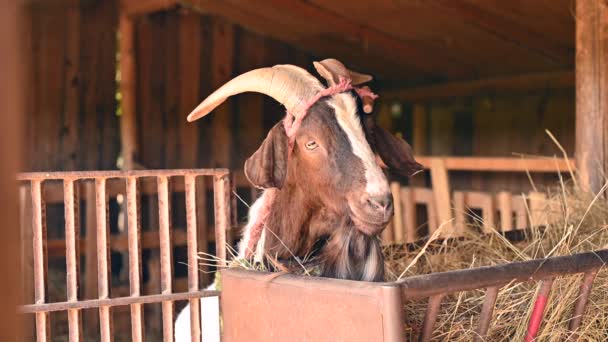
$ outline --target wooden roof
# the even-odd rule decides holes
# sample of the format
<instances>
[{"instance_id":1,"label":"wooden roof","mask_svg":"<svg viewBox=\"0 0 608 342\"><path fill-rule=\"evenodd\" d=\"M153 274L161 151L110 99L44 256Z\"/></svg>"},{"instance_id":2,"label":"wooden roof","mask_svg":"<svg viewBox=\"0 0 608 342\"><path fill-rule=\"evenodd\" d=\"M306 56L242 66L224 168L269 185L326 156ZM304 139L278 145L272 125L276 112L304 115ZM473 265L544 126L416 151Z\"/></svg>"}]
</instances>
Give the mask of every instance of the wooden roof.
<instances>
[{"instance_id":1,"label":"wooden roof","mask_svg":"<svg viewBox=\"0 0 608 342\"><path fill-rule=\"evenodd\" d=\"M123 8L130 13L145 11L158 6L166 8L177 5L224 17L250 30L282 40L322 57L333 56L352 66L374 74L380 79L400 85L428 84L461 80L470 80L535 73L572 70L574 63L574 29L573 0L382 0L364 1L342 0L270 0L260 1L238 0L125 0Z\"/></svg>"}]
</instances>

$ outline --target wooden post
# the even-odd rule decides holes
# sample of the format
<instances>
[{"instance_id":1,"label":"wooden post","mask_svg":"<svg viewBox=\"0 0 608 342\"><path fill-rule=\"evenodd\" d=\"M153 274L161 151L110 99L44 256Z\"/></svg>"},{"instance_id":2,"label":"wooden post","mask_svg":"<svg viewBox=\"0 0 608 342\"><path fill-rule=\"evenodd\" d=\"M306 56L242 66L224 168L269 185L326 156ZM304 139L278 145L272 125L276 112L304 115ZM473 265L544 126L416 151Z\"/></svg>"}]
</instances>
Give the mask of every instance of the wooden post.
<instances>
[{"instance_id":1,"label":"wooden post","mask_svg":"<svg viewBox=\"0 0 608 342\"><path fill-rule=\"evenodd\" d=\"M26 77L23 59L26 55L24 43L28 35L25 31L25 24L29 22L25 17L24 1L4 1L0 3L0 44L3 48L3 52L0 56L0 72L4 81L0 84L0 161L0 186L3 190L0 194L0 210L2 239L0 239L0 271L4 278L0 285L0 292L2 296L0 303L0 321L2 325L0 332L0 341L18 341L19 322L16 312L16 306L20 298L21 284L19 269L19 232L18 228L19 218L17 184L15 180L15 173L20 169L21 145L21 123L26 114L25 107L25 81Z\"/></svg>"},{"instance_id":2,"label":"wooden post","mask_svg":"<svg viewBox=\"0 0 608 342\"><path fill-rule=\"evenodd\" d=\"M119 26L120 41L119 45L120 59L120 89L122 96L122 112L120 124L123 164L123 169L130 170L134 168L135 155L137 150L136 111L136 69L134 51L134 46L135 36L133 20L124 13L120 15Z\"/></svg>"},{"instance_id":3,"label":"wooden post","mask_svg":"<svg viewBox=\"0 0 608 342\"><path fill-rule=\"evenodd\" d=\"M445 165L445 161L441 158L431 158L431 172L432 188L439 221L439 225L446 225L443 229L442 237L451 237L453 233L452 228L452 217L450 187L448 173Z\"/></svg>"},{"instance_id":4,"label":"wooden post","mask_svg":"<svg viewBox=\"0 0 608 342\"><path fill-rule=\"evenodd\" d=\"M412 146L415 155L428 155L428 145L427 143L428 133L427 115L425 106L422 104L415 104L413 108L413 125ZM425 186L425 177L422 173L411 178L410 183L411 186Z\"/></svg>"},{"instance_id":5,"label":"wooden post","mask_svg":"<svg viewBox=\"0 0 608 342\"><path fill-rule=\"evenodd\" d=\"M596 193L601 189L605 175L608 170L608 5L605 0L576 0L576 137L575 148L577 171L579 183L582 189Z\"/></svg>"}]
</instances>

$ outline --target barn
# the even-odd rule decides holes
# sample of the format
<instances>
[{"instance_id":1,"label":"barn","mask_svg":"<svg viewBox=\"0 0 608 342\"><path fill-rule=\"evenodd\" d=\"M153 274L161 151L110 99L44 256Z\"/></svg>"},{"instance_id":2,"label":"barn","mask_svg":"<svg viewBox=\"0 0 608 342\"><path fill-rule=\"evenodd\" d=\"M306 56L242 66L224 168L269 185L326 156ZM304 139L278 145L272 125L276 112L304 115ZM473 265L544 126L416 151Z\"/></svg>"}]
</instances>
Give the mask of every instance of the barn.
<instances>
[{"instance_id":1,"label":"barn","mask_svg":"<svg viewBox=\"0 0 608 342\"><path fill-rule=\"evenodd\" d=\"M219 107L211 117L189 124L185 116L207 95L233 77L251 69L278 64L295 64L315 73L311 62L335 57L353 69L374 75L371 87L380 96L374 108L380 125L406 139L427 171L410 179L391 178L396 215L381 237L385 243L413 243L448 223L455 237L469 219L463 213L469 210L483 222L483 229L507 231L523 229L550 219L546 213L544 189L564 179L574 181L585 191L598 195L608 173L608 4L601 0L502 1L494 0L365 1L272 0L257 2L234 0L23 0L5 22L6 46L19 55L3 64L15 72L2 116L6 151L6 184L19 172L19 188L5 194L4 201L19 200L2 208L6 220L4 254L21 256L18 265L6 265L21 277L22 304L30 304L21 332L23 339L76 340L97 337L105 319L99 304L85 307L70 306L69 302L200 292L211 280L212 265L195 266L197 252L224 254L219 237L234 245L246 216L248 206L257 195L242 173L243 164L285 112L279 104L259 94L238 95ZM187 295L155 300L112 306L113 323L107 322L107 331L148 340L169 340L173 312L195 297ZM99 214L107 211L107 250L100 256ZM52 303L69 304L39 313L34 306ZM101 186L108 194L101 212L98 197ZM140 314L134 320L133 309L139 305ZM100 277L101 264L105 264L106 276Z\"/></svg>"}]
</instances>

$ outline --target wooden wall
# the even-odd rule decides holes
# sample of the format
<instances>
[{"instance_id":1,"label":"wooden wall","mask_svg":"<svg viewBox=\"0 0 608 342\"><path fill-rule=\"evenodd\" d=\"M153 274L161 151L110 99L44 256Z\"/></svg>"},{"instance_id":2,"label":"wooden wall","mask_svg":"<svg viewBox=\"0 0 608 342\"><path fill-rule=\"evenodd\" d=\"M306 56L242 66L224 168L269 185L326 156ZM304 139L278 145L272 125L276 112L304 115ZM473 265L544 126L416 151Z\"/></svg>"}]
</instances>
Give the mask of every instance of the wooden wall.
<instances>
[{"instance_id":1,"label":"wooden wall","mask_svg":"<svg viewBox=\"0 0 608 342\"><path fill-rule=\"evenodd\" d=\"M28 100L27 117L25 121L26 153L24 169L29 171L58 170L115 169L120 147L115 95L116 28L118 15L118 0L99 1L83 1L81 6L76 2L36 1L29 9L28 25L31 33L28 42L31 87L27 93Z\"/></svg>"},{"instance_id":2,"label":"wooden wall","mask_svg":"<svg viewBox=\"0 0 608 342\"><path fill-rule=\"evenodd\" d=\"M283 114L280 106L267 97L257 94L246 94L230 100L215 110L212 115L193 123L186 123L186 116L203 98L235 76L252 69L282 63L293 63L310 69L312 58L304 53L277 41L246 31L221 19L183 11L171 11L140 17L136 24L137 96L137 121L139 153L136 162L147 168L212 167L224 167L241 168L246 158L253 153L264 137L269 127L280 120Z\"/></svg>"},{"instance_id":3,"label":"wooden wall","mask_svg":"<svg viewBox=\"0 0 608 342\"><path fill-rule=\"evenodd\" d=\"M421 130L414 130L411 139L416 150L416 144L422 140L423 148L418 153L431 155L484 156L498 156L511 157L521 155L554 156L562 157L562 153L544 130L549 130L557 139L571 158L574 154L574 89L534 93L524 95L505 95L483 96L439 102L431 102L420 104L425 114L417 118L424 120ZM452 184L458 190L465 189L489 191L511 190L515 192L531 190L532 186L525 174L454 173ZM534 184L541 187L550 184L557 179L555 175L533 175ZM412 126L420 125L414 117ZM417 134L425 137L416 137Z\"/></svg>"}]
</instances>

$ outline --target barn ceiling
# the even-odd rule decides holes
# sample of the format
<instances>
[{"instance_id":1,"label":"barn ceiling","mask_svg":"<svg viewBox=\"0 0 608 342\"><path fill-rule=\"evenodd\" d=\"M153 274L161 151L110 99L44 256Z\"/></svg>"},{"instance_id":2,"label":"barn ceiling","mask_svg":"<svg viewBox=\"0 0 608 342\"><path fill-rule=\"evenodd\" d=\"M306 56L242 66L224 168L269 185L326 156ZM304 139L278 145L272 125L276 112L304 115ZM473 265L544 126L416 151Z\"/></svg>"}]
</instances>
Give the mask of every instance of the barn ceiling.
<instances>
[{"instance_id":1,"label":"barn ceiling","mask_svg":"<svg viewBox=\"0 0 608 342\"><path fill-rule=\"evenodd\" d=\"M383 80L400 85L427 84L449 81L469 80L543 72L572 70L574 62L574 0L384 0L364 1L342 0L272 0L260 1L238 0L174 0L181 6L224 17L250 30L279 39L321 57L331 56L341 59L347 64L373 74ZM168 4L170 0L149 0Z\"/></svg>"}]
</instances>

